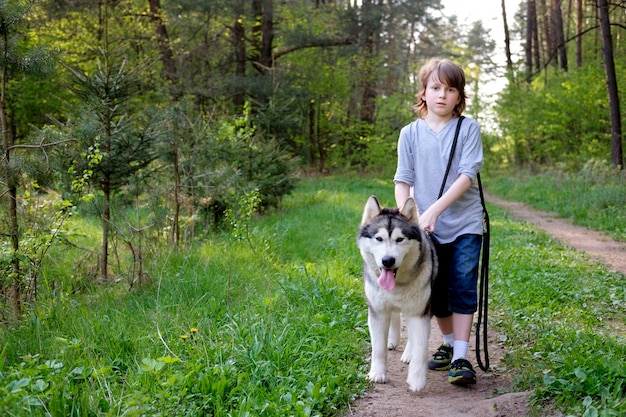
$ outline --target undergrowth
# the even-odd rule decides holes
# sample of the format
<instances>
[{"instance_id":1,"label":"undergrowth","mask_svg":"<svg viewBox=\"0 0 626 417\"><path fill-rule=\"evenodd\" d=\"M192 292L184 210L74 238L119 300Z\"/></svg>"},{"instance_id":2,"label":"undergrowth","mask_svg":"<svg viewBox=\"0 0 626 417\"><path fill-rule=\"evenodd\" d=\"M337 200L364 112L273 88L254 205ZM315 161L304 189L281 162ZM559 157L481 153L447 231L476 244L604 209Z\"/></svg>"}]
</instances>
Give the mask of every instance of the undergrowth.
<instances>
[{"instance_id":1,"label":"undergrowth","mask_svg":"<svg viewBox=\"0 0 626 417\"><path fill-rule=\"evenodd\" d=\"M361 260L354 242L364 203L370 194L376 194L384 205L393 204L393 186L389 180L343 178L305 179L275 212L245 222L245 240L225 234L180 250L166 249L149 266L152 283L129 290L123 282L85 285L76 293L71 285L43 289L20 325L0 330L0 413L10 416L138 416L142 415L219 416L336 416L367 388L366 376L368 356L367 311L360 278ZM489 207L492 223L490 325L498 332L509 353L498 367L516 376L514 389L532 389L537 412L548 403L569 415L600 416L623 415L626 411L624 393L624 340L626 296L622 276L561 245L529 225L514 221L496 207ZM44 271L45 282L61 282L57 275L66 273L65 280L79 279L77 271L57 266ZM49 254L59 260L60 253Z\"/></svg>"}]
</instances>

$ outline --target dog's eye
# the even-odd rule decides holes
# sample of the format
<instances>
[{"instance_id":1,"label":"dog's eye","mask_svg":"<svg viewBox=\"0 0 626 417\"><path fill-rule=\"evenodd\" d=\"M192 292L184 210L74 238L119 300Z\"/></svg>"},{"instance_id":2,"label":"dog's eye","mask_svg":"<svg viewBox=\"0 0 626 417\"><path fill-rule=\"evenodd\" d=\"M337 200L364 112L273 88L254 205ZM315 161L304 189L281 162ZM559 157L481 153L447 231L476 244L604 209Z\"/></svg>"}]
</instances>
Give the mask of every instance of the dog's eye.
<instances>
[{"instance_id":1,"label":"dog's eye","mask_svg":"<svg viewBox=\"0 0 626 417\"><path fill-rule=\"evenodd\" d=\"M383 240L383 238L379 236L377 236L376 239L378 242L382 242Z\"/></svg>"},{"instance_id":2,"label":"dog's eye","mask_svg":"<svg viewBox=\"0 0 626 417\"><path fill-rule=\"evenodd\" d=\"M404 241L404 238L397 238L396 241L398 243L400 243Z\"/></svg>"}]
</instances>

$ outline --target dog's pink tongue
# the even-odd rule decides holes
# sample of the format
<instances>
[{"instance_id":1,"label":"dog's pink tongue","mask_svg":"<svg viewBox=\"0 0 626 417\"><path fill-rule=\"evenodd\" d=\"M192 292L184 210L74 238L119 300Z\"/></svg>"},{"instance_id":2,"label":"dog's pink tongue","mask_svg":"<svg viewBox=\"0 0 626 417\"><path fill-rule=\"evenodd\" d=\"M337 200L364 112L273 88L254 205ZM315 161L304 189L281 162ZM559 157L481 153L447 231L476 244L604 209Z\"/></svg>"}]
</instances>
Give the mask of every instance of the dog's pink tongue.
<instances>
[{"instance_id":1,"label":"dog's pink tongue","mask_svg":"<svg viewBox=\"0 0 626 417\"><path fill-rule=\"evenodd\" d=\"M378 281L379 285L384 289L388 291L392 291L395 287L396 284L394 275L393 270L386 269L382 269L381 274Z\"/></svg>"}]
</instances>

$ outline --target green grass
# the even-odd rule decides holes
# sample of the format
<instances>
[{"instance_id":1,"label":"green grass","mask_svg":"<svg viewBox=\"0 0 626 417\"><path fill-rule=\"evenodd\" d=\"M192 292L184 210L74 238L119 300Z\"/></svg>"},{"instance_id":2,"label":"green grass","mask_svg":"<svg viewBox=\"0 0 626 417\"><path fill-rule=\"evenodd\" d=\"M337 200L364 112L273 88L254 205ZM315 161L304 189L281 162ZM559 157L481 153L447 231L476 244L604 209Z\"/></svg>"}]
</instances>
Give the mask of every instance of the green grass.
<instances>
[{"instance_id":1,"label":"green grass","mask_svg":"<svg viewBox=\"0 0 626 417\"><path fill-rule=\"evenodd\" d=\"M519 376L517 380L520 389L534 389L534 402L539 407L546 401L553 402L561 409L574 415L624 415L626 408L623 385L625 381L626 369L625 321L626 289L623 276L591 261L580 253L559 245L548 236L529 225L513 221L492 207L494 216L492 222L495 252L490 265L493 278L491 283L492 321L505 339L510 352L506 361L509 369Z\"/></svg>"},{"instance_id":2,"label":"green grass","mask_svg":"<svg viewBox=\"0 0 626 417\"><path fill-rule=\"evenodd\" d=\"M84 287L78 294L70 284L47 289L19 328L4 329L0 337L0 414L7 415L260 415L331 415L357 397L367 387L363 375L366 366L367 346L366 311L359 278L360 260L354 243L361 210L374 182L330 181L306 184L284 202L284 210L258 219L251 226L252 247L225 235L214 235L210 241L178 252L165 252L152 265L153 286L128 293L126 284ZM42 275L45 282L67 282L77 278L66 253L52 252L50 266ZM64 269L67 277L58 279Z\"/></svg>"},{"instance_id":3,"label":"green grass","mask_svg":"<svg viewBox=\"0 0 626 417\"><path fill-rule=\"evenodd\" d=\"M363 205L369 195L376 194L384 205L393 204L393 185L387 180L343 178L304 179L292 195L285 199L280 210L255 219L250 225L251 245L227 235L214 235L207 241L178 251L164 250L150 262L151 285L128 292L127 283L82 286L77 293L71 284L45 289L20 326L0 330L0 414L11 416L137 416L141 415L230 416L329 416L337 414L365 390L368 352L367 311L361 287L361 261L355 242ZM496 207L489 207L492 221L490 326L499 332L509 352L500 367L516 376L514 389L533 389L533 400L538 410L548 402L569 415L621 415L626 413L623 380L626 373L624 341L626 293L621 276L561 245L529 225L514 221ZM53 251L51 266L42 273L44 282L69 282L82 279L71 267L72 251L64 257Z\"/></svg>"},{"instance_id":4,"label":"green grass","mask_svg":"<svg viewBox=\"0 0 626 417\"><path fill-rule=\"evenodd\" d=\"M484 181L488 191L507 199L526 203L540 210L553 212L561 217L571 219L574 224L605 232L617 240L626 242L626 170L618 171L600 162L591 161L578 172L572 173L554 169L547 169L539 173L533 173L526 171L486 174Z\"/></svg>"}]
</instances>

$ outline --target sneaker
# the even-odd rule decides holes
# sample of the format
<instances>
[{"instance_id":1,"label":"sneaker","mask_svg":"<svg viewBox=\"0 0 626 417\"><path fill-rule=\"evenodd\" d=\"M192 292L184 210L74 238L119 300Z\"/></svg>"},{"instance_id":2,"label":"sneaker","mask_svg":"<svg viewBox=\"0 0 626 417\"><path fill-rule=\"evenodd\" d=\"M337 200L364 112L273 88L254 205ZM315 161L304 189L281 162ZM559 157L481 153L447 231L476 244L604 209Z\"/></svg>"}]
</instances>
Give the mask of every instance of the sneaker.
<instances>
[{"instance_id":1,"label":"sneaker","mask_svg":"<svg viewBox=\"0 0 626 417\"><path fill-rule=\"evenodd\" d=\"M428 367L430 370L443 371L450 369L451 360L453 355L453 348L448 344L444 342L437 350L434 354L432 358L428 362Z\"/></svg>"},{"instance_id":2,"label":"sneaker","mask_svg":"<svg viewBox=\"0 0 626 417\"><path fill-rule=\"evenodd\" d=\"M448 375L448 382L458 385L467 385L476 384L476 374L470 362L463 358L460 358L453 362L450 367Z\"/></svg>"}]
</instances>

